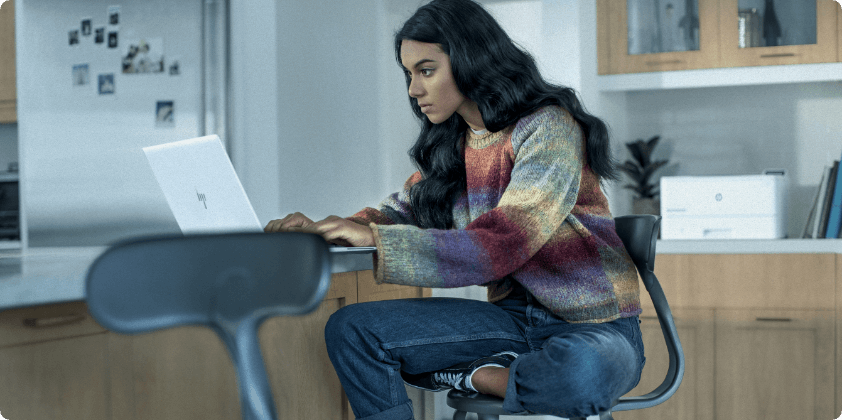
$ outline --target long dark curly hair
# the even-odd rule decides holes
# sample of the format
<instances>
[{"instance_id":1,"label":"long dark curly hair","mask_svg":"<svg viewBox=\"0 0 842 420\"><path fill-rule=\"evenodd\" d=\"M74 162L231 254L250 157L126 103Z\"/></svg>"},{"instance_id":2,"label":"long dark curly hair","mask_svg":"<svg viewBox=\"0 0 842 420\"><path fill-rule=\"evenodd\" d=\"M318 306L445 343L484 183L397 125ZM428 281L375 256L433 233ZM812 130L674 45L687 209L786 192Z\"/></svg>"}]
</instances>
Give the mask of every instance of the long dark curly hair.
<instances>
[{"instance_id":1,"label":"long dark curly hair","mask_svg":"<svg viewBox=\"0 0 842 420\"><path fill-rule=\"evenodd\" d=\"M465 97L477 103L486 128L492 132L500 131L540 108L549 105L557 105L567 110L581 126L586 140L587 164L603 180L615 180L619 177L616 164L611 154L607 128L603 121L585 111L573 89L548 83L541 76L533 58L515 44L491 15L480 5L470 0L434 0L419 8L396 33L394 38L396 58L401 68L401 45L404 40L409 40L440 45L443 52L449 56L456 86ZM452 209L456 200L466 188L466 171L460 143L469 125L456 113L440 124L432 124L422 112L415 98L409 97L412 110L422 123L421 131L409 154L423 178L410 189L410 199L413 215L420 226L426 228L449 229L453 227ZM412 79L406 74L407 89Z\"/></svg>"}]
</instances>

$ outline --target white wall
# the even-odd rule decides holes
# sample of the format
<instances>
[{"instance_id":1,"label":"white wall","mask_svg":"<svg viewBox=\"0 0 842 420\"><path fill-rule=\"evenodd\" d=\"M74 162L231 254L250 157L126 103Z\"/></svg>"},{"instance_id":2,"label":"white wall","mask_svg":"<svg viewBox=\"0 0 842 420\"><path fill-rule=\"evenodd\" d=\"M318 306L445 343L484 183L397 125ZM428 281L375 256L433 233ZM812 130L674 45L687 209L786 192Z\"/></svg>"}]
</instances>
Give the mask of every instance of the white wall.
<instances>
[{"instance_id":1,"label":"white wall","mask_svg":"<svg viewBox=\"0 0 842 420\"><path fill-rule=\"evenodd\" d=\"M402 75L394 59L391 37L397 26L418 6L408 1L364 0L356 2L315 1L279 3L263 0L232 4L232 78L234 95L233 130L236 144L231 153L262 223L298 210L316 220L332 214L347 216L367 206L373 206L398 189L414 170L406 153L417 135L418 129L409 109Z\"/></svg>"}]
</instances>

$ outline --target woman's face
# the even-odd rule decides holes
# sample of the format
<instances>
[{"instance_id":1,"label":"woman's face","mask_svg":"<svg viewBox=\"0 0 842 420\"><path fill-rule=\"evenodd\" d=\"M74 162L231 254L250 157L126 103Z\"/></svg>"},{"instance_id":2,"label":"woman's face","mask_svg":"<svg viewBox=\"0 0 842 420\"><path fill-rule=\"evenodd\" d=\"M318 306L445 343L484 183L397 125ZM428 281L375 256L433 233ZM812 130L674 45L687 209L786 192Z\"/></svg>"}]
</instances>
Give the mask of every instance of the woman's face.
<instances>
[{"instance_id":1,"label":"woman's face","mask_svg":"<svg viewBox=\"0 0 842 420\"><path fill-rule=\"evenodd\" d=\"M457 111L467 122L472 109L476 109L476 104L464 97L457 87L452 73L449 56L443 52L438 44L425 43L409 40L403 40L401 46L401 62L405 70L410 77L409 94L412 98L416 98L421 110L433 124L443 123Z\"/></svg>"}]
</instances>

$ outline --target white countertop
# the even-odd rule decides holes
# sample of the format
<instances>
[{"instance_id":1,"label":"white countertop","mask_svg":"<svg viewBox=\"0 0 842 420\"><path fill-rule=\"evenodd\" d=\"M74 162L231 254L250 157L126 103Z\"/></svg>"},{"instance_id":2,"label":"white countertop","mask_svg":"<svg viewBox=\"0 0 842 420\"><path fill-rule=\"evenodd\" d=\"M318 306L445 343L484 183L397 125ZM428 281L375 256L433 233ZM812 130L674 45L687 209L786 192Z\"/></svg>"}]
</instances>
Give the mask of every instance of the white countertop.
<instances>
[{"instance_id":1,"label":"white countertop","mask_svg":"<svg viewBox=\"0 0 842 420\"><path fill-rule=\"evenodd\" d=\"M842 253L842 239L781 239L777 240L657 240L656 250L657 254L754 254L777 253Z\"/></svg>"},{"instance_id":2,"label":"white countertop","mask_svg":"<svg viewBox=\"0 0 842 420\"><path fill-rule=\"evenodd\" d=\"M10 250L0 250L0 310L27 306L84 300L85 296L84 282L89 265L104 251L106 247L64 247L60 248L34 248ZM785 239L781 240L659 240L656 247L658 254L746 254L769 253L842 253L842 239ZM372 269L372 256L368 254L333 254L333 273L366 270Z\"/></svg>"},{"instance_id":3,"label":"white countertop","mask_svg":"<svg viewBox=\"0 0 842 420\"><path fill-rule=\"evenodd\" d=\"M85 300L85 280L89 266L107 247L63 247L61 248L34 248L11 250L0 250L0 310L22 307L81 300ZM368 270L372 268L372 254L341 254L333 253L332 258L332 272L336 273L353 271Z\"/></svg>"}]
</instances>

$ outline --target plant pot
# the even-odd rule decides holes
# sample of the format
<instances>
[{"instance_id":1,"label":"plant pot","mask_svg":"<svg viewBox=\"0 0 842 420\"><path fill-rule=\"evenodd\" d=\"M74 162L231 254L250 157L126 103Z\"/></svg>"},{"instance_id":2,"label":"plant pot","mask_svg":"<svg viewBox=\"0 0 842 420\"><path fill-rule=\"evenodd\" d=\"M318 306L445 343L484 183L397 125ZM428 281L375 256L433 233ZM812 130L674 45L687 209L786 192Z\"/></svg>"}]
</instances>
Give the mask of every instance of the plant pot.
<instances>
[{"instance_id":1,"label":"plant pot","mask_svg":"<svg viewBox=\"0 0 842 420\"><path fill-rule=\"evenodd\" d=\"M632 208L633 214L643 214L660 215L660 202L658 199L650 198L634 198Z\"/></svg>"}]
</instances>

